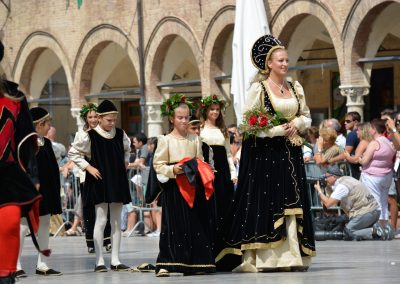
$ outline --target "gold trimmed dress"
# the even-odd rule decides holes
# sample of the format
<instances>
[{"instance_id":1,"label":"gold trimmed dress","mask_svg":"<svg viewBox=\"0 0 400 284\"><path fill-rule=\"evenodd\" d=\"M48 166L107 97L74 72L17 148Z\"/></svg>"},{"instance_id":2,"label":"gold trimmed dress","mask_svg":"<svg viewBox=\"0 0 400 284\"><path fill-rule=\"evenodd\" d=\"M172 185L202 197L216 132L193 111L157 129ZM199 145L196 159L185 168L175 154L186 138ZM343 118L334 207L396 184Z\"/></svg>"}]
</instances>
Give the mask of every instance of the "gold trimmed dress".
<instances>
[{"instance_id":1,"label":"gold trimmed dress","mask_svg":"<svg viewBox=\"0 0 400 284\"><path fill-rule=\"evenodd\" d=\"M162 221L159 245L159 252L156 265L156 274L162 269L172 272L191 274L196 273L210 273L215 272L215 263L212 248L213 248L214 200L214 195L208 201L205 196L205 191L199 176L197 176L196 183L195 197L192 209L182 196L178 187L173 170L174 165L185 157L203 159L201 147L201 142L198 136L189 134L186 138L177 137L172 134L167 135L158 137L158 145L154 154L153 163L154 168L161 185L162 191L160 196L162 208Z\"/></svg>"},{"instance_id":2,"label":"gold trimmed dress","mask_svg":"<svg viewBox=\"0 0 400 284\"><path fill-rule=\"evenodd\" d=\"M216 263L224 258L231 258L232 265L236 265L235 272L247 272L306 269L310 265L311 257L315 255L314 235L303 160L301 146L294 145L284 136L285 132L283 126L276 126L254 137L250 137L243 142L237 189L229 211L230 220L225 228L225 246L217 256ZM288 84L292 98L281 98L274 95L266 82L255 82L251 87L247 96L244 112L263 105L270 114L280 111L288 121L293 121L297 129L301 131L311 124L310 113L305 101L304 90L298 82Z\"/></svg>"}]
</instances>

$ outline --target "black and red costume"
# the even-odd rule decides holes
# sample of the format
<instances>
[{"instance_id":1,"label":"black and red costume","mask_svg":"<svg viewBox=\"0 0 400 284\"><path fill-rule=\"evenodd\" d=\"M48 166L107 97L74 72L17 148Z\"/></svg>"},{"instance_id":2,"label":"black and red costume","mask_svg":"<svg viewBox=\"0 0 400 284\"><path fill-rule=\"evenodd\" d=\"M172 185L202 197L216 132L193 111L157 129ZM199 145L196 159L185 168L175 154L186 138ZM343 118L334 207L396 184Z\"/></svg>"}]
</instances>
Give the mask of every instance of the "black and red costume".
<instances>
[{"instance_id":1,"label":"black and red costume","mask_svg":"<svg viewBox=\"0 0 400 284\"><path fill-rule=\"evenodd\" d=\"M16 270L20 241L20 220L21 216L27 217L31 226L31 230L37 231L39 216L39 201L41 197L34 184L39 184L38 171L35 155L37 148L37 136L34 130L26 99L23 93L18 90L18 85L12 82L6 81L0 81L0 198L0 219L3 223L0 227L0 280L11 277Z\"/></svg>"}]
</instances>

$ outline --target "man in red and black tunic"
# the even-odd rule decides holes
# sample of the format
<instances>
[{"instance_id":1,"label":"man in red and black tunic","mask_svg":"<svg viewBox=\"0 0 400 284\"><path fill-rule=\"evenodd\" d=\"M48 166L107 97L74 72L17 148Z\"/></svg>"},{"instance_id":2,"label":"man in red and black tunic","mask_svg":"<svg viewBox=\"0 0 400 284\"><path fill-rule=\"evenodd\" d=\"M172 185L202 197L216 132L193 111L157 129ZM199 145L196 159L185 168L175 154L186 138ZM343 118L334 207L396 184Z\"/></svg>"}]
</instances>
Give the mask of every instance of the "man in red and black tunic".
<instances>
[{"instance_id":1,"label":"man in red and black tunic","mask_svg":"<svg viewBox=\"0 0 400 284\"><path fill-rule=\"evenodd\" d=\"M35 156L37 136L34 130L26 99L23 93L18 90L18 84L0 79L0 218L1 222L0 231L0 283L14 283L15 279L16 265L18 256L20 241L20 219L22 215L28 217L30 225L32 231L36 231L38 226L39 212L39 200L42 198L37 189L39 188L38 171ZM0 40L0 62L4 54L4 47Z\"/></svg>"}]
</instances>

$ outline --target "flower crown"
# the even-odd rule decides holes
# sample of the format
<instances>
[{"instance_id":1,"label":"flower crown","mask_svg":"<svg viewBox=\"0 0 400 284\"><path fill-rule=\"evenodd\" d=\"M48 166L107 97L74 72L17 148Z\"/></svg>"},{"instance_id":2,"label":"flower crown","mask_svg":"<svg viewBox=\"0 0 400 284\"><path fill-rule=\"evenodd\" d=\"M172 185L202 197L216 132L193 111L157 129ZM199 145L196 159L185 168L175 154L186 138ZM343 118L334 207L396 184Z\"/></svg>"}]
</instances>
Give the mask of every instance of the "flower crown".
<instances>
[{"instance_id":1,"label":"flower crown","mask_svg":"<svg viewBox=\"0 0 400 284\"><path fill-rule=\"evenodd\" d=\"M194 109L194 105L192 101L184 95L179 93L175 94L165 101L163 103L160 107L161 109L161 114L164 116L173 116L174 112L175 109L181 104L185 104L189 107L190 111Z\"/></svg>"},{"instance_id":2,"label":"flower crown","mask_svg":"<svg viewBox=\"0 0 400 284\"><path fill-rule=\"evenodd\" d=\"M220 100L217 95L211 95L207 97L206 97L201 100L201 106L200 104L201 109L201 113L202 111L203 115L212 104L217 104L219 105L221 110L224 110L226 102L224 100Z\"/></svg>"},{"instance_id":3,"label":"flower crown","mask_svg":"<svg viewBox=\"0 0 400 284\"><path fill-rule=\"evenodd\" d=\"M90 103L90 101L87 105L83 105L80 111L80 117L83 119L85 119L87 114L88 113L92 111L97 111L97 105L93 103Z\"/></svg>"}]
</instances>

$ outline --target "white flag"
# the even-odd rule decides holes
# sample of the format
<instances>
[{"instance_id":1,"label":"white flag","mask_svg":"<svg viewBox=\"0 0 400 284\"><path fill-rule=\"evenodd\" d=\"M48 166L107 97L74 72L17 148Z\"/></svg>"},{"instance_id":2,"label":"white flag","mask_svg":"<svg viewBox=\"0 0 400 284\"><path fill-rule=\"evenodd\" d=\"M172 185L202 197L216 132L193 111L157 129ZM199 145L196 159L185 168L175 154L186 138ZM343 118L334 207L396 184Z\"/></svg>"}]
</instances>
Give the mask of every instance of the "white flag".
<instances>
[{"instance_id":1,"label":"white flag","mask_svg":"<svg viewBox=\"0 0 400 284\"><path fill-rule=\"evenodd\" d=\"M233 96L234 108L238 123L242 122L242 109L244 105L246 93L249 87L251 80L257 72L251 61L250 54L252 46L257 39L262 36L270 33L263 0L236 0L236 6L235 23L232 47L232 53L233 59L231 81L231 92Z\"/></svg>"}]
</instances>

